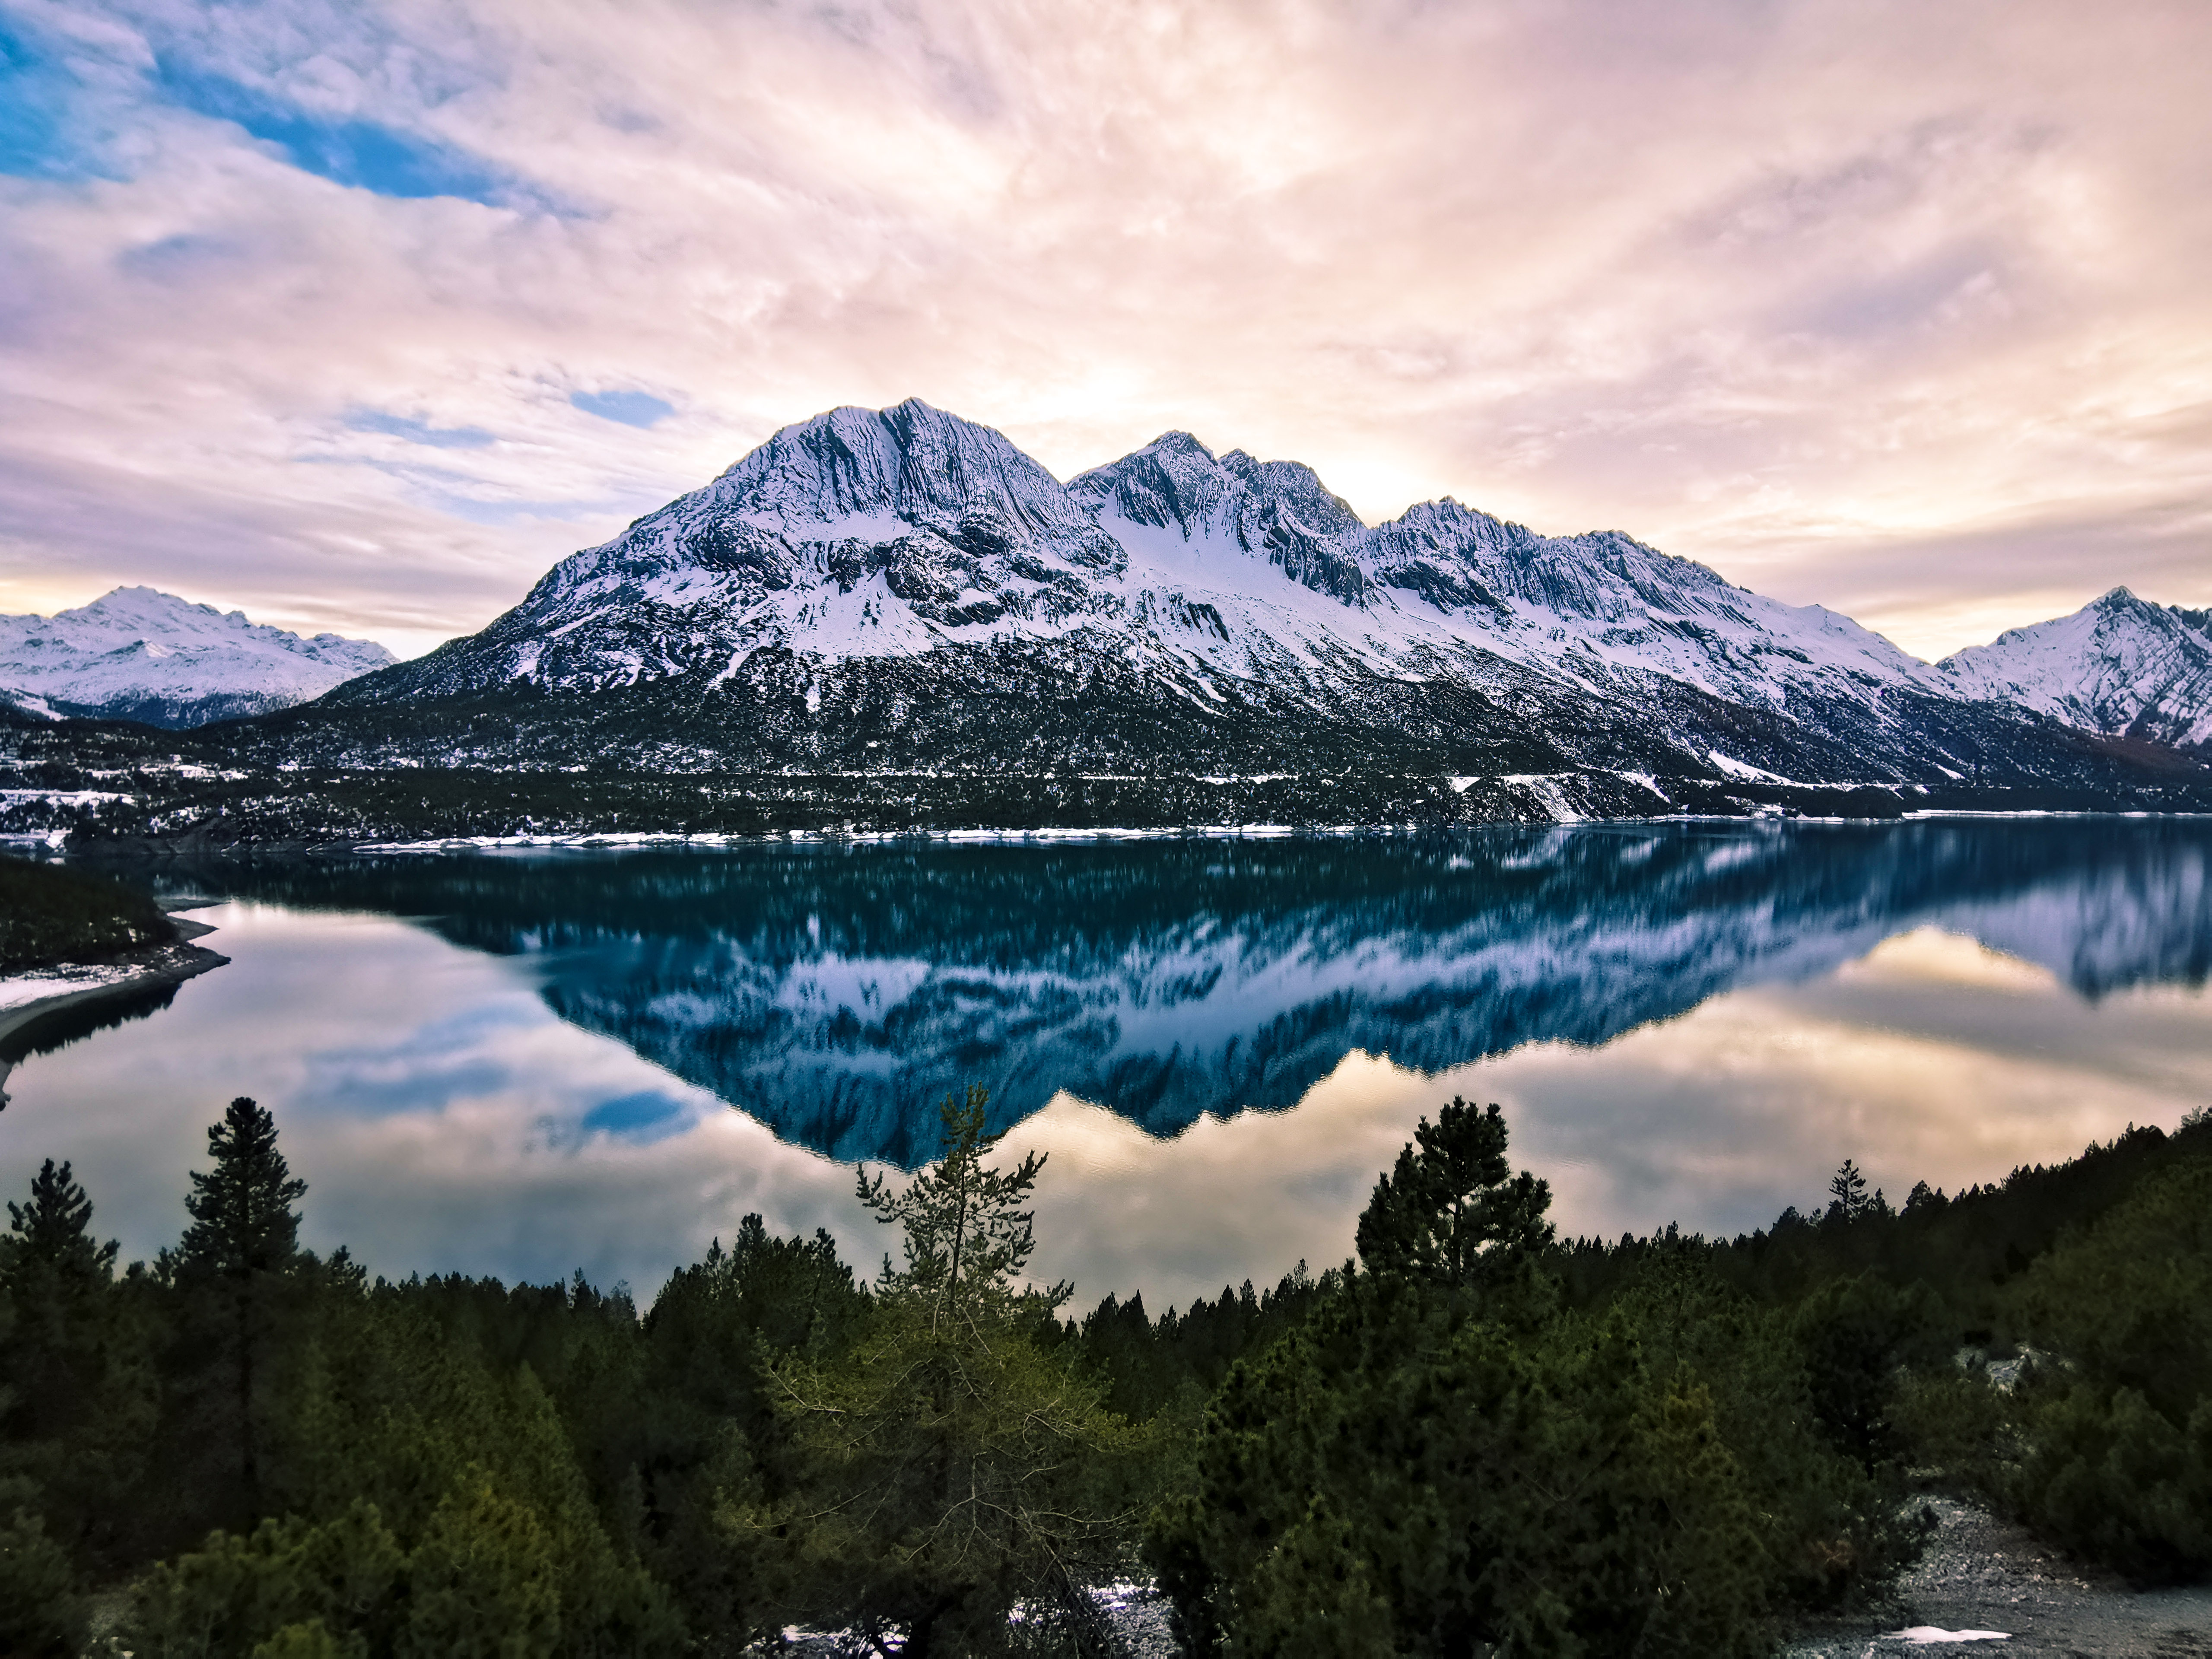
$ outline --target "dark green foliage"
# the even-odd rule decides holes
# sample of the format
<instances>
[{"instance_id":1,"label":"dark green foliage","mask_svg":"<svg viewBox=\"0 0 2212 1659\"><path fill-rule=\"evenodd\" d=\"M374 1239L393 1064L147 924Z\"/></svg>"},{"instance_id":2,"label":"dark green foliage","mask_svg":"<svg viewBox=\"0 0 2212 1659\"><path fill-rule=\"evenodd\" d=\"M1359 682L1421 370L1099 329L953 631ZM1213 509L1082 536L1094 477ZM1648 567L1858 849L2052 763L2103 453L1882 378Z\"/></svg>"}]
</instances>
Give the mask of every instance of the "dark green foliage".
<instances>
[{"instance_id":1,"label":"dark green foliage","mask_svg":"<svg viewBox=\"0 0 2212 1659\"><path fill-rule=\"evenodd\" d=\"M85 1606L77 1574L66 1550L49 1535L33 1500L35 1494L27 1480L0 1479L0 1653L33 1659L72 1659L81 1650L85 1630Z\"/></svg>"},{"instance_id":2,"label":"dark green foliage","mask_svg":"<svg viewBox=\"0 0 2212 1659\"><path fill-rule=\"evenodd\" d=\"M1441 1109L1435 1127L1423 1120L1390 1174L1382 1176L1358 1224L1357 1249L1369 1272L1381 1278L1418 1283L1440 1291L1471 1293L1499 1315L1523 1317L1541 1312L1548 1282L1541 1278L1538 1263L1554 1231L1543 1216L1550 1203L1547 1186L1525 1171L1514 1176L1504 1157L1508 1132L1495 1103L1481 1112L1456 1098Z\"/></svg>"},{"instance_id":3,"label":"dark green foliage","mask_svg":"<svg viewBox=\"0 0 2212 1659\"><path fill-rule=\"evenodd\" d=\"M2021 1332L2054 1356L2020 1389L2009 1418L2026 1449L2015 1468L2000 1469L1996 1480L2024 1516L2069 1546L2147 1582L2186 1580L2212 1571L2212 1157L2197 1156L2154 1176L2096 1224L2067 1238L2008 1288L2008 1310Z\"/></svg>"},{"instance_id":4,"label":"dark green foliage","mask_svg":"<svg viewBox=\"0 0 2212 1659\"><path fill-rule=\"evenodd\" d=\"M248 1097L232 1100L222 1121L207 1130L212 1170L191 1172L185 1206L192 1218L168 1267L184 1293L179 1337L185 1352L198 1357L202 1370L204 1448L216 1456L225 1447L236 1462L216 1478L234 1485L227 1510L240 1518L259 1512L259 1444L264 1431L261 1382L283 1341L278 1328L298 1305L298 1269L305 1266L297 1245L298 1216L291 1208L307 1191L276 1147L276 1129L270 1115Z\"/></svg>"},{"instance_id":5,"label":"dark green foliage","mask_svg":"<svg viewBox=\"0 0 2212 1659\"><path fill-rule=\"evenodd\" d=\"M1068 1361L1051 1314L1068 1291L1025 1290L1019 1276L1033 1246L1027 1199L1043 1160L1030 1154L1000 1170L986 1162L999 1138L986 1133L983 1091L945 1101L942 1156L896 1192L884 1176L860 1176L860 1200L903 1231L904 1269L885 1267L853 1344L842 1354L794 1354L772 1368L776 1407L799 1455L798 1490L784 1500L729 1507L732 1540L786 1558L798 1602L817 1620L866 1632L902 1631L905 1651L918 1656L1005 1651L1030 1628L1009 1623L1018 1607L1054 1614L1079 1647L1097 1617L1079 1580L1121 1565L1129 1527L1123 1466L1137 1446L1127 1424L1103 1409L1100 1389Z\"/></svg>"},{"instance_id":6,"label":"dark green foliage","mask_svg":"<svg viewBox=\"0 0 2212 1659\"><path fill-rule=\"evenodd\" d=\"M864 1288L827 1237L773 1238L756 1215L670 1280L642 1318L625 1293L447 1276L389 1284L300 1247L297 1182L267 1113L239 1100L215 1127L178 1250L121 1275L68 1166L42 1168L0 1243L0 1652L81 1652L87 1588L137 1581L126 1644L140 1654L362 1659L450 1654L734 1655L793 1621L902 1635L907 1652L1104 1651L1084 1579L1129 1568L1138 1534L1198 1645L1232 1653L1750 1653L1795 1613L1859 1593L1905 1556L1909 1479L1974 1486L2065 1546L2152 1581L2212 1571L2212 1120L2130 1133L2073 1161L1951 1198L1919 1188L1900 1212L1853 1187L1749 1238L1555 1242L1542 1183L1510 1170L1503 1116L1455 1101L1379 1181L1358 1231L1362 1263L1152 1315L1138 1296L1058 1320L1063 1290L1024 1286L1036 1159L994 1160L982 1100L948 1101L942 1157L908 1183L864 1178L862 1194L902 1228L903 1266ZM2032 1359L2008 1393L1953 1358L1965 1336L1970 1358L2026 1344Z\"/></svg>"},{"instance_id":7,"label":"dark green foliage","mask_svg":"<svg viewBox=\"0 0 2212 1659\"><path fill-rule=\"evenodd\" d=\"M1681 1362L1668 1377L1653 1375L1629 1316L1563 1314L1542 1263L1549 1237L1544 1186L1506 1166L1503 1117L1454 1102L1379 1183L1358 1229L1367 1272L1348 1275L1307 1321L1254 1363L1234 1367L1200 1430L1194 1489L1161 1506L1151 1526L1150 1553L1194 1647L1236 1654L1528 1652L1756 1652L1776 1577L1743 1468L1718 1431L1711 1389Z\"/></svg>"},{"instance_id":8,"label":"dark green foliage","mask_svg":"<svg viewBox=\"0 0 2212 1659\"><path fill-rule=\"evenodd\" d=\"M214 1532L199 1548L155 1568L136 1589L129 1632L135 1650L155 1659L213 1659L246 1652L266 1640L301 1645L310 1625L329 1638L343 1631L340 1652L388 1651L399 1626L406 1558L373 1505L359 1503L319 1527L297 1518L264 1520L249 1538Z\"/></svg>"},{"instance_id":9,"label":"dark green foliage","mask_svg":"<svg viewBox=\"0 0 2212 1659\"><path fill-rule=\"evenodd\" d=\"M1900 1368L1911 1358L1929 1358L1930 1334L1937 1328L1932 1298L1923 1285L1903 1291L1868 1274L1824 1284L1800 1304L1792 1322L1808 1378L1810 1400L1817 1419L1831 1443L1847 1452L1870 1474L1899 1449L1890 1417Z\"/></svg>"},{"instance_id":10,"label":"dark green foliage","mask_svg":"<svg viewBox=\"0 0 2212 1659\"><path fill-rule=\"evenodd\" d=\"M192 1218L176 1255L180 1273L243 1280L288 1267L297 1252L298 1216L290 1208L307 1191L307 1183L291 1176L285 1159L276 1149L276 1129L270 1115L248 1097L233 1099L222 1121L208 1130L209 1153L216 1167L210 1172L191 1171L185 1207Z\"/></svg>"},{"instance_id":11,"label":"dark green foliage","mask_svg":"<svg viewBox=\"0 0 2212 1659\"><path fill-rule=\"evenodd\" d=\"M0 854L0 972L49 963L98 962L176 939L178 930L149 896L112 879Z\"/></svg>"},{"instance_id":12,"label":"dark green foliage","mask_svg":"<svg viewBox=\"0 0 2212 1659\"><path fill-rule=\"evenodd\" d=\"M24 1477L37 1486L45 1522L58 1540L94 1559L113 1553L119 1542L119 1522L112 1499L143 1467L145 1444L155 1426L159 1389L148 1352L152 1328L140 1298L114 1278L115 1243L100 1243L89 1230L93 1208L69 1166L47 1160L33 1181L27 1204L9 1203L10 1229L0 1237L0 1320L4 1320L5 1389L0 1391L0 1473Z\"/></svg>"},{"instance_id":13,"label":"dark green foliage","mask_svg":"<svg viewBox=\"0 0 2212 1659\"><path fill-rule=\"evenodd\" d=\"M885 1174L860 1170L857 1195L882 1224L901 1226L907 1266L894 1276L886 1258L884 1280L921 1309L933 1332L949 1322L987 1319L1000 1312L1034 1247L1033 1213L1021 1207L1045 1162L1040 1154L1026 1154L1011 1170L994 1170L988 1162L1004 1135L986 1131L987 1091L970 1085L963 1102L948 1095L940 1109L945 1137L939 1158L894 1192ZM1047 1295L1054 1308L1070 1293L1061 1285Z\"/></svg>"},{"instance_id":14,"label":"dark green foliage","mask_svg":"<svg viewBox=\"0 0 2212 1659\"><path fill-rule=\"evenodd\" d=\"M1828 1218L1838 1222L1847 1222L1859 1218L1872 1208L1879 1197L1869 1198L1864 1178L1853 1160L1846 1158L1831 1180L1829 1189L1831 1197Z\"/></svg>"},{"instance_id":15,"label":"dark green foliage","mask_svg":"<svg viewBox=\"0 0 2212 1659\"><path fill-rule=\"evenodd\" d=\"M726 1252L717 1240L703 1261L674 1273L645 1320L637 1390L629 1403L620 1459L636 1474L641 1551L657 1577L672 1589L694 1630L734 1650L769 1614L790 1565L778 1548L746 1549L734 1545L719 1516L729 1504L757 1504L790 1489L792 1461L776 1413L769 1366L778 1355L826 1358L847 1352L866 1316L869 1302L824 1231L810 1240L771 1237L757 1215L747 1215Z\"/></svg>"}]
</instances>

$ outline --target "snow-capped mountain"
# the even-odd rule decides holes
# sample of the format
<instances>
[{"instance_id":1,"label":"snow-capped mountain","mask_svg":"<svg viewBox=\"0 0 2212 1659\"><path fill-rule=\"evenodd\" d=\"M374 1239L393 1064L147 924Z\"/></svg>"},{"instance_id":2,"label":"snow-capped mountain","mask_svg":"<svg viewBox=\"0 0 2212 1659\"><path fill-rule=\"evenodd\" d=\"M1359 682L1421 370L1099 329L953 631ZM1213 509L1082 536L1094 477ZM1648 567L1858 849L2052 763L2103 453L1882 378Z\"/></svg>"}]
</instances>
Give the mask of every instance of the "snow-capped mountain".
<instances>
[{"instance_id":1,"label":"snow-capped mountain","mask_svg":"<svg viewBox=\"0 0 2212 1659\"><path fill-rule=\"evenodd\" d=\"M2089 731L2148 739L2176 747L2202 748L2212 744L2212 612L2165 606L2139 599L2124 587L2117 587L2072 615L2007 632L1988 646L1969 647L1945 659L1938 666L1963 695L2007 702Z\"/></svg>"},{"instance_id":2,"label":"snow-capped mountain","mask_svg":"<svg viewBox=\"0 0 2212 1659\"><path fill-rule=\"evenodd\" d=\"M87 605L47 617L0 616L0 694L30 713L132 720L169 728L284 708L319 696L337 684L396 660L382 645L325 633L308 638L140 586L118 588Z\"/></svg>"},{"instance_id":3,"label":"snow-capped mountain","mask_svg":"<svg viewBox=\"0 0 2212 1659\"><path fill-rule=\"evenodd\" d=\"M782 430L710 483L555 567L519 605L478 635L347 686L288 726L289 738L329 760L615 761L664 769L1253 774L1388 768L1484 778L1595 778L1621 798L1559 810L1626 810L1663 796L1651 778L1942 785L1993 763L2023 780L2068 776L2081 757L2008 708L1962 699L1949 678L1835 612L1777 603L1614 532L1553 538L1443 500L1370 527L1305 466L1215 452L1181 432L1063 484L999 434L913 400L882 411L842 408ZM399 707L420 718L379 721L343 713Z\"/></svg>"}]
</instances>

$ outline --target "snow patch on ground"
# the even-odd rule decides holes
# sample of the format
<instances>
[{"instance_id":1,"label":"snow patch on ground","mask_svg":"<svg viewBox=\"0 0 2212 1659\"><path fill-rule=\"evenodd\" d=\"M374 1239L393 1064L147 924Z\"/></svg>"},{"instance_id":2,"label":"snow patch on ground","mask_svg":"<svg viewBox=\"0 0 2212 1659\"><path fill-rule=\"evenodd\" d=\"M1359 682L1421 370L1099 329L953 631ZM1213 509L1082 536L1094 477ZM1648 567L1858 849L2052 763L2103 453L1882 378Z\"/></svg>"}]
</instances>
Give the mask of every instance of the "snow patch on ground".
<instances>
[{"instance_id":1,"label":"snow patch on ground","mask_svg":"<svg viewBox=\"0 0 2212 1659\"><path fill-rule=\"evenodd\" d=\"M129 964L103 964L46 969L0 978L0 1010L10 1009L52 998L123 983L143 970Z\"/></svg>"}]
</instances>

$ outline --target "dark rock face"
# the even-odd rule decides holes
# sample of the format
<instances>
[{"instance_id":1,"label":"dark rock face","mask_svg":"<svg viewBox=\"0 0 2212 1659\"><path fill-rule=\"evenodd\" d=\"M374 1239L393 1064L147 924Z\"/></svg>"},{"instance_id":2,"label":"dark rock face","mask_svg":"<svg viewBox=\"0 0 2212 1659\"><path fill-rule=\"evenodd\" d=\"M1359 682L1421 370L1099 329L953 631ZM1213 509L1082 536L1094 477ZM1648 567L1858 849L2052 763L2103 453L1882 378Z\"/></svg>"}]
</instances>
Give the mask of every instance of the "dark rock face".
<instances>
[{"instance_id":1,"label":"dark rock face","mask_svg":"<svg viewBox=\"0 0 2212 1659\"><path fill-rule=\"evenodd\" d=\"M880 412L842 408L781 431L710 484L555 567L517 607L476 636L347 685L271 731L301 756L333 764L634 764L660 768L1243 772L1370 767L1458 775L1583 775L1908 788L1976 781L2102 787L2132 763L2082 744L2068 708L2028 707L1953 670L1935 670L1833 612L1779 605L1614 532L1552 538L1443 500L1370 528L1305 466L1214 452L1178 432L1063 485L999 434L914 401ZM2137 721L2095 728L2157 735Z\"/></svg>"}]
</instances>

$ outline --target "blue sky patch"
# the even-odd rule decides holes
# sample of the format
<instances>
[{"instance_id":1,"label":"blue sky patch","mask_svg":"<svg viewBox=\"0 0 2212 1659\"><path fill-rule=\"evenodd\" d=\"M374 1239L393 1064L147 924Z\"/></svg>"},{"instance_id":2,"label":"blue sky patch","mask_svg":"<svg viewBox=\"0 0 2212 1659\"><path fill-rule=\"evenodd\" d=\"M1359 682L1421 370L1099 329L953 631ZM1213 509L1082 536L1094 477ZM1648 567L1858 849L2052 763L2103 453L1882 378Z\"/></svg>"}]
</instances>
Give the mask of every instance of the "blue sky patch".
<instances>
[{"instance_id":1,"label":"blue sky patch","mask_svg":"<svg viewBox=\"0 0 2212 1659\"><path fill-rule=\"evenodd\" d=\"M380 410L362 409L349 412L345 424L353 430L382 433L400 437L410 442L438 448L481 448L495 441L492 432L479 427L443 428Z\"/></svg>"},{"instance_id":2,"label":"blue sky patch","mask_svg":"<svg viewBox=\"0 0 2212 1659\"><path fill-rule=\"evenodd\" d=\"M673 405L662 398L635 390L600 392L574 392L569 400L575 408L600 418L641 428L648 428L675 412Z\"/></svg>"},{"instance_id":3,"label":"blue sky patch","mask_svg":"<svg viewBox=\"0 0 2212 1659\"><path fill-rule=\"evenodd\" d=\"M195 112L237 125L253 137L280 150L292 166L339 184L397 198L459 198L495 206L511 205L517 193L508 180L489 165L457 148L374 121L317 115L222 76L187 68L164 56L157 61L155 87L169 102Z\"/></svg>"},{"instance_id":4,"label":"blue sky patch","mask_svg":"<svg viewBox=\"0 0 2212 1659\"><path fill-rule=\"evenodd\" d=\"M646 1145L680 1131L686 1113L684 1104L657 1091L649 1090L611 1099L591 1109L580 1121L585 1132L603 1132L613 1137Z\"/></svg>"},{"instance_id":5,"label":"blue sky patch","mask_svg":"<svg viewBox=\"0 0 2212 1659\"><path fill-rule=\"evenodd\" d=\"M98 174L90 150L72 134L72 106L82 87L66 64L39 50L28 38L0 24L0 174L51 179L80 179Z\"/></svg>"}]
</instances>

